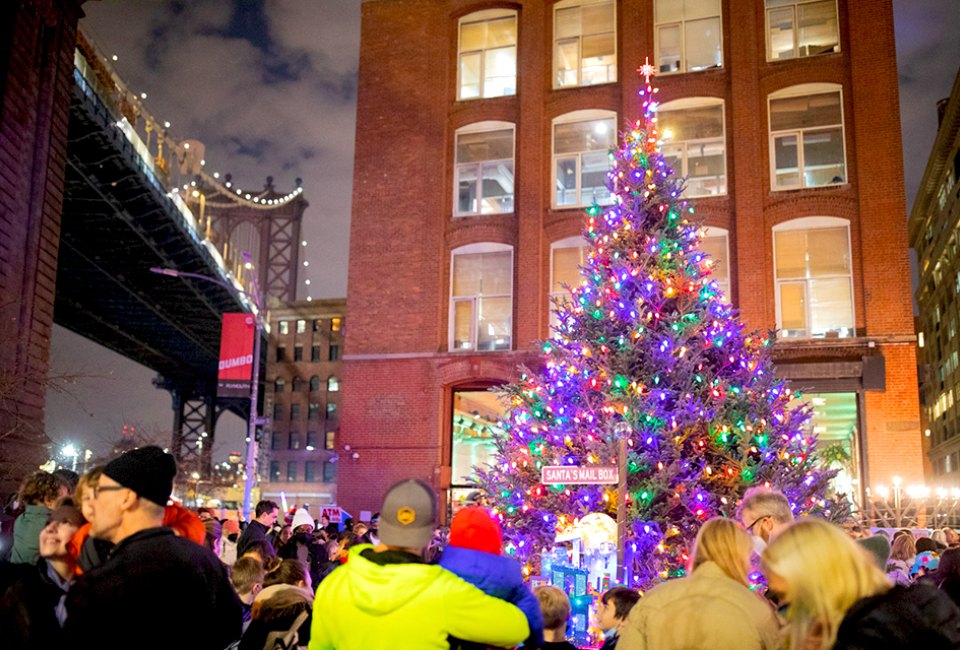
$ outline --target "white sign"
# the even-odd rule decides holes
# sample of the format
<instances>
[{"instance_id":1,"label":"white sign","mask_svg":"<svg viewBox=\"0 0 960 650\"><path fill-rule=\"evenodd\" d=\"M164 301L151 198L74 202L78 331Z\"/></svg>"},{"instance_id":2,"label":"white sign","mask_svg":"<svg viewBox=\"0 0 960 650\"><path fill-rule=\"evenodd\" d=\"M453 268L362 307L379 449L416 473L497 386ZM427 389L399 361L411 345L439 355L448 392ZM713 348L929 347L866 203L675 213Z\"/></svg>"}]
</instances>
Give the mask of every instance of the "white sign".
<instances>
[{"instance_id":1,"label":"white sign","mask_svg":"<svg viewBox=\"0 0 960 650\"><path fill-rule=\"evenodd\" d=\"M619 479L617 466L544 466L542 470L541 482L546 485L565 484L617 484Z\"/></svg>"}]
</instances>

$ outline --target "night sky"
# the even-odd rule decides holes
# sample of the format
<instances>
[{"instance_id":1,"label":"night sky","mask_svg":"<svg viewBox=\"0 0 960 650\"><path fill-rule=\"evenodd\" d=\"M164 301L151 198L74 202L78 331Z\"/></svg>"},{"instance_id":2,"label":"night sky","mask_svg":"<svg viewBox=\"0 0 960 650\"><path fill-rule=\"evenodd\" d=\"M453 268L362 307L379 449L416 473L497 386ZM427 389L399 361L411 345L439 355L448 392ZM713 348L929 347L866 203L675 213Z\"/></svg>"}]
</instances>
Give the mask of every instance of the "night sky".
<instances>
[{"instance_id":1,"label":"night sky","mask_svg":"<svg viewBox=\"0 0 960 650\"><path fill-rule=\"evenodd\" d=\"M360 27L360 0L125 0L86 2L81 26L106 54L119 56L115 66L132 91L148 93L145 103L155 118L172 122L171 133L177 139L196 138L206 144L207 172L231 173L238 187L260 189L269 175L280 193L291 190L297 177L303 179L304 195L310 204L304 218L305 259L311 262L307 274L301 272L300 298L345 297L355 126L356 81ZM169 444L172 415L169 396L150 385L155 373L56 326L50 355L52 376L81 376L73 381L56 381L48 393L46 430L53 442L75 441L102 453L118 438L121 426L128 422L163 444ZM948 95L960 64L960 4L959 0L894 0L907 202L909 211L936 133L936 101ZM229 451L242 449L244 424L228 414L220 420L214 459L223 460ZM302 280L311 278L310 293Z\"/></svg>"}]
</instances>

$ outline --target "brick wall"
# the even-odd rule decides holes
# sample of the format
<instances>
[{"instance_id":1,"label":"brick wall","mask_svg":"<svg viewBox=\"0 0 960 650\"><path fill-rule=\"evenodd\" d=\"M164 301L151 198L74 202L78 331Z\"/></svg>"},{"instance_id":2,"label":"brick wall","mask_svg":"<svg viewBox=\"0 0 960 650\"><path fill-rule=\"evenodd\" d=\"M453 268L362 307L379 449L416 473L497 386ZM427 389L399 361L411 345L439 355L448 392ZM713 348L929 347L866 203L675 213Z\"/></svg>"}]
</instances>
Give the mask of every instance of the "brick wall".
<instances>
[{"instance_id":1,"label":"brick wall","mask_svg":"<svg viewBox=\"0 0 960 650\"><path fill-rule=\"evenodd\" d=\"M0 413L0 436L13 430L14 434L1 441L0 458L6 461L5 471L22 474L44 458L43 410L53 312L71 90L73 86L73 54L82 0L50 0L39 2L12 0L4 10L4 18L14 20L8 58L2 60L3 95L0 101L0 281L0 332L5 342L0 351L0 371L5 387Z\"/></svg>"}]
</instances>

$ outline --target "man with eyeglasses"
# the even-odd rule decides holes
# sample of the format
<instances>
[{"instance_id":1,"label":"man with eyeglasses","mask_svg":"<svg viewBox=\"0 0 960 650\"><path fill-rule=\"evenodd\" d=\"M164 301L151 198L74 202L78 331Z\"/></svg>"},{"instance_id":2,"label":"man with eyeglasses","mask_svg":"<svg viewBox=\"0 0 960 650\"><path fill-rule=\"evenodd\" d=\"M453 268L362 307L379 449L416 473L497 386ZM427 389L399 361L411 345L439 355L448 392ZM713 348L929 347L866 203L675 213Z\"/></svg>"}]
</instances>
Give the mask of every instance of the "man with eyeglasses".
<instances>
[{"instance_id":1,"label":"man with eyeglasses","mask_svg":"<svg viewBox=\"0 0 960 650\"><path fill-rule=\"evenodd\" d=\"M173 457L157 447L150 446L129 451L107 464L94 489L92 535L115 544L106 561L82 575L71 589L66 602L67 616L65 631L68 646L105 649L136 647L142 649L221 649L240 637L242 622L242 607L230 584L226 569L210 550L190 540L176 536L173 530L163 525L164 508L171 494L176 467ZM202 621L185 635L183 624L189 621Z\"/></svg>"},{"instance_id":2,"label":"man with eyeglasses","mask_svg":"<svg viewBox=\"0 0 960 650\"><path fill-rule=\"evenodd\" d=\"M774 538L793 521L794 517L788 500L784 494L776 490L763 487L754 487L745 492L739 511L739 518L746 531L755 539L755 551L759 554L770 542Z\"/></svg>"}]
</instances>

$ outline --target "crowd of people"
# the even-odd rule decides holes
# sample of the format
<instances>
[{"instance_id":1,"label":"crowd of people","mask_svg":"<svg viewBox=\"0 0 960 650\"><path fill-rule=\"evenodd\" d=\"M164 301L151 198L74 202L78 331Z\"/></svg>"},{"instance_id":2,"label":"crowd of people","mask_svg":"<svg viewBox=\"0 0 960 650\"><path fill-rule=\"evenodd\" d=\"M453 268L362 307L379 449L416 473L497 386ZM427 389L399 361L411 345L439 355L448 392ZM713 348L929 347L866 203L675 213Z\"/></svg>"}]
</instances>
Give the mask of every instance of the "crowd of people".
<instances>
[{"instance_id":1,"label":"crowd of people","mask_svg":"<svg viewBox=\"0 0 960 650\"><path fill-rule=\"evenodd\" d=\"M260 501L248 525L205 508L190 510L170 501L176 469L174 458L155 446L130 451L80 477L68 471L34 473L21 486L10 538L0 549L0 638L7 649L71 647L220 650L442 648L461 650L514 647L569 650L570 602L563 589L545 584L530 590L516 561L504 554L501 526L481 502L458 510L439 551L437 493L425 482L407 479L391 487L371 522L316 520L304 507L285 514L274 501ZM814 517L795 520L788 500L775 490L754 487L745 494L736 519L714 518L701 526L684 577L669 580L644 593L618 585L598 595L594 625L602 631L602 650L778 649L782 650L960 648L960 537L951 529L927 531L843 529Z\"/></svg>"}]
</instances>

